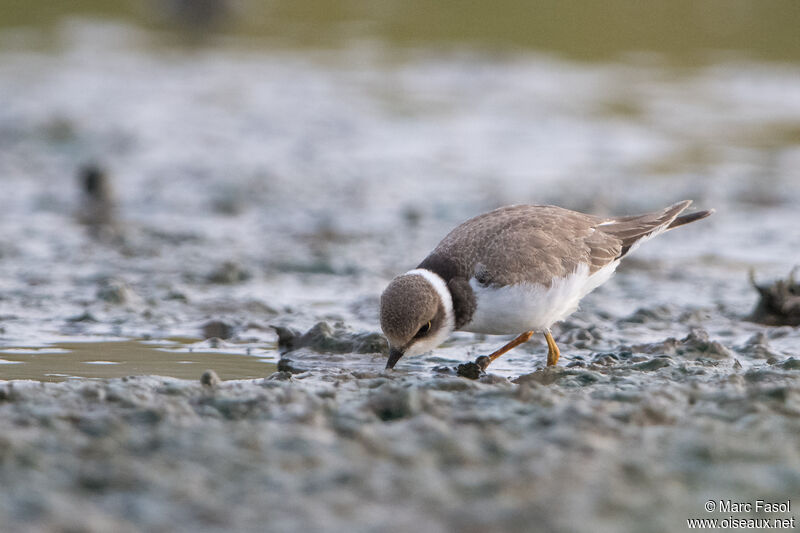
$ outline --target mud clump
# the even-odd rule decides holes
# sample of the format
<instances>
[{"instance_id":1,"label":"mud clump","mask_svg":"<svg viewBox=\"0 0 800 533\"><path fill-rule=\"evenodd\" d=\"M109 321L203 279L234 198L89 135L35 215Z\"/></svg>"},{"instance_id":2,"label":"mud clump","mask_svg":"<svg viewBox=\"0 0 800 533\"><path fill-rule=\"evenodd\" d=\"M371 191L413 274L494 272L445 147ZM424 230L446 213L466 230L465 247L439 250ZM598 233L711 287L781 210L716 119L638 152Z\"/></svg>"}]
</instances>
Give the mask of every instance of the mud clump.
<instances>
[{"instance_id":1,"label":"mud clump","mask_svg":"<svg viewBox=\"0 0 800 533\"><path fill-rule=\"evenodd\" d=\"M778 280L770 285L758 285L752 272L750 278L751 284L759 292L760 300L748 318L749 321L770 326L800 326L800 286L795 279L796 267L785 280Z\"/></svg>"},{"instance_id":2,"label":"mud clump","mask_svg":"<svg viewBox=\"0 0 800 533\"><path fill-rule=\"evenodd\" d=\"M788 370L800 370L800 359L795 358L791 356L790 358L781 363L780 365L783 369Z\"/></svg>"},{"instance_id":3,"label":"mud clump","mask_svg":"<svg viewBox=\"0 0 800 533\"><path fill-rule=\"evenodd\" d=\"M512 383L522 385L534 383L541 385L559 385L572 388L578 388L588 386L603 381L602 377L598 373L587 370L572 368L566 368L554 366L539 369L529 374L522 375L512 381Z\"/></svg>"},{"instance_id":4,"label":"mud clump","mask_svg":"<svg viewBox=\"0 0 800 533\"><path fill-rule=\"evenodd\" d=\"M204 371L200 378L200 382L203 386L211 388L218 386L221 382L219 377L214 370L209 369L209 370Z\"/></svg>"},{"instance_id":5,"label":"mud clump","mask_svg":"<svg viewBox=\"0 0 800 533\"><path fill-rule=\"evenodd\" d=\"M729 349L717 341L711 341L708 332L701 328L694 328L690 331L689 335L680 341L680 348L678 353L681 355L694 354L698 356L702 356L720 359L732 357Z\"/></svg>"},{"instance_id":6,"label":"mud clump","mask_svg":"<svg viewBox=\"0 0 800 533\"><path fill-rule=\"evenodd\" d=\"M202 334L205 339L217 338L220 339L230 339L234 334L235 330L234 326L221 320L212 320L202 325Z\"/></svg>"},{"instance_id":7,"label":"mud clump","mask_svg":"<svg viewBox=\"0 0 800 533\"><path fill-rule=\"evenodd\" d=\"M325 321L319 322L306 332L302 333L294 329L280 326L272 326L278 335L278 345L281 353L288 353L305 347L320 353L329 353L342 354L347 353L370 354L376 353L388 356L389 350L388 343L382 335L372 332L361 332L355 333L340 325L332 326Z\"/></svg>"},{"instance_id":8,"label":"mud clump","mask_svg":"<svg viewBox=\"0 0 800 533\"><path fill-rule=\"evenodd\" d=\"M749 356L755 359L763 359L768 360L776 358L777 354L770 349L767 336L762 332L758 332L748 339L743 345L736 348L738 352Z\"/></svg>"},{"instance_id":9,"label":"mud clump","mask_svg":"<svg viewBox=\"0 0 800 533\"><path fill-rule=\"evenodd\" d=\"M671 337L661 342L636 345L631 348L636 353L656 354L663 355L678 356L690 358L701 358L724 359L732 357L729 349L717 341L711 340L707 331L701 328L692 328L687 336L680 340Z\"/></svg>"},{"instance_id":10,"label":"mud clump","mask_svg":"<svg viewBox=\"0 0 800 533\"><path fill-rule=\"evenodd\" d=\"M459 376L475 380L479 379L485 372L491 361L488 356L480 356L473 362L459 364L456 370L456 374Z\"/></svg>"},{"instance_id":11,"label":"mud clump","mask_svg":"<svg viewBox=\"0 0 800 533\"><path fill-rule=\"evenodd\" d=\"M652 322L663 322L671 319L672 315L671 309L665 305L652 308L640 308L628 317L622 319L621 322L624 322L636 324L644 324Z\"/></svg>"},{"instance_id":12,"label":"mud clump","mask_svg":"<svg viewBox=\"0 0 800 533\"><path fill-rule=\"evenodd\" d=\"M483 372L478 365L474 362L467 362L469 363L459 364L456 371L457 375L466 378L475 380L479 378Z\"/></svg>"},{"instance_id":13,"label":"mud clump","mask_svg":"<svg viewBox=\"0 0 800 533\"><path fill-rule=\"evenodd\" d=\"M277 369L279 373L298 374L304 373L309 371L310 369L301 366L297 366L296 362L290 358L282 357L277 364Z\"/></svg>"},{"instance_id":14,"label":"mud clump","mask_svg":"<svg viewBox=\"0 0 800 533\"><path fill-rule=\"evenodd\" d=\"M91 313L87 310L80 314L76 315L66 318L67 323L81 323L85 322L90 323L94 323L98 322L97 318Z\"/></svg>"},{"instance_id":15,"label":"mud clump","mask_svg":"<svg viewBox=\"0 0 800 533\"><path fill-rule=\"evenodd\" d=\"M636 370L648 372L649 371L654 371L663 368L667 367L672 366L671 359L667 356L658 356L646 361L641 362L633 364L631 368Z\"/></svg>"},{"instance_id":16,"label":"mud clump","mask_svg":"<svg viewBox=\"0 0 800 533\"><path fill-rule=\"evenodd\" d=\"M243 266L236 262L230 261L226 261L214 270L207 276L207 280L211 283L220 284L235 284L249 280L252 276L250 272L246 270Z\"/></svg>"}]
</instances>

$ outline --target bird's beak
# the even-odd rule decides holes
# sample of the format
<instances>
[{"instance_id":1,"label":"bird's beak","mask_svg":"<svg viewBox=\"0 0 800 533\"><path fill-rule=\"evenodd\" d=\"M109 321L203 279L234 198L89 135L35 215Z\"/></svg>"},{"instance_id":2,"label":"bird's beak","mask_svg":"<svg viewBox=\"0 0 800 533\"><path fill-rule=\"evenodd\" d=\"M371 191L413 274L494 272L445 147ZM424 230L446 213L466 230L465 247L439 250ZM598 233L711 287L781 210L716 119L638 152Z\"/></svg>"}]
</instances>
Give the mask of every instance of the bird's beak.
<instances>
[{"instance_id":1,"label":"bird's beak","mask_svg":"<svg viewBox=\"0 0 800 533\"><path fill-rule=\"evenodd\" d=\"M386 365L385 369L393 369L398 360L403 356L404 352L396 348L390 348L389 358Z\"/></svg>"}]
</instances>

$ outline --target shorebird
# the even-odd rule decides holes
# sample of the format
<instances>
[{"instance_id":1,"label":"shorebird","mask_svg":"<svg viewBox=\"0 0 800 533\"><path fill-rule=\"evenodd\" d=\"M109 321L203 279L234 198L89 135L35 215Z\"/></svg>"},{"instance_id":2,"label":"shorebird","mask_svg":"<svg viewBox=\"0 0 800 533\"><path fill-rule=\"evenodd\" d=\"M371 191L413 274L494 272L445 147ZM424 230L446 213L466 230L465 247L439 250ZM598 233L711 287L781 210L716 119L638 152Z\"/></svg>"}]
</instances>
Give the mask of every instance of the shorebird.
<instances>
[{"instance_id":1,"label":"shorebird","mask_svg":"<svg viewBox=\"0 0 800 533\"><path fill-rule=\"evenodd\" d=\"M392 369L401 357L427 353L441 344L455 330L498 335L519 334L516 338L488 356L483 356L482 369L506 352L529 340L536 331L543 333L548 346L547 366L555 366L561 354L550 331L551 326L573 313L583 297L610 279L622 259L644 242L664 232L709 216L714 209L678 216L692 203L689 199L656 212L633 216L600 217L547 205L516 205L499 208L470 219L453 229L416 268L393 279L381 295L379 322L391 348L386 369Z\"/></svg>"}]
</instances>

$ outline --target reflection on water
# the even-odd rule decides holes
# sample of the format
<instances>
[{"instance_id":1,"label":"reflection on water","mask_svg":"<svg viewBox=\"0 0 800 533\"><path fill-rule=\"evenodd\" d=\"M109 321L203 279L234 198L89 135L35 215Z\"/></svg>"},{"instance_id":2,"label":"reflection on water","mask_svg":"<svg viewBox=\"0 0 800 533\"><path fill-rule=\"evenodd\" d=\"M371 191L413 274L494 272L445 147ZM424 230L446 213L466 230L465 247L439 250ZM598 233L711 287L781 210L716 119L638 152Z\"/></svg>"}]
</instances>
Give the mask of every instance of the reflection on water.
<instances>
[{"instance_id":1,"label":"reflection on water","mask_svg":"<svg viewBox=\"0 0 800 533\"><path fill-rule=\"evenodd\" d=\"M21 379L31 379L43 381L62 381L74 377L97 378L111 378L135 375L158 375L186 379L198 379L205 369L212 369L223 379L250 379L268 376L276 370L276 365L271 359L202 346L194 350L190 345L179 342L167 341L152 342L133 340L113 342L75 342L59 344L43 348L0 348L0 380Z\"/></svg>"}]
</instances>

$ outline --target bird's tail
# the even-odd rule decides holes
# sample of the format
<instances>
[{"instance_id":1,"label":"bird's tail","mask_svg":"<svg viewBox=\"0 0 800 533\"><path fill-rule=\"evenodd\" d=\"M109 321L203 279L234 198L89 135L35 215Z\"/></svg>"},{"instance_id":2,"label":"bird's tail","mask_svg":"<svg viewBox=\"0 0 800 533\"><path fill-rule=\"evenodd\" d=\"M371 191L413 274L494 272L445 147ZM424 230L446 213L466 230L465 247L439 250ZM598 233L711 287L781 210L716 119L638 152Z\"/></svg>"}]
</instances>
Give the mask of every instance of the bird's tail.
<instances>
[{"instance_id":1,"label":"bird's tail","mask_svg":"<svg viewBox=\"0 0 800 533\"><path fill-rule=\"evenodd\" d=\"M716 211L713 209L709 209L692 213L675 218L668 227L667 229L670 230L680 226L700 220L706 218L714 213Z\"/></svg>"},{"instance_id":2,"label":"bird's tail","mask_svg":"<svg viewBox=\"0 0 800 533\"><path fill-rule=\"evenodd\" d=\"M621 242L621 250L618 258L622 257L637 247L643 242L661 233L706 217L713 213L713 209L679 216L692 203L691 199L677 203L660 211L638 215L617 218L607 221L599 226L603 232L618 238Z\"/></svg>"}]
</instances>

